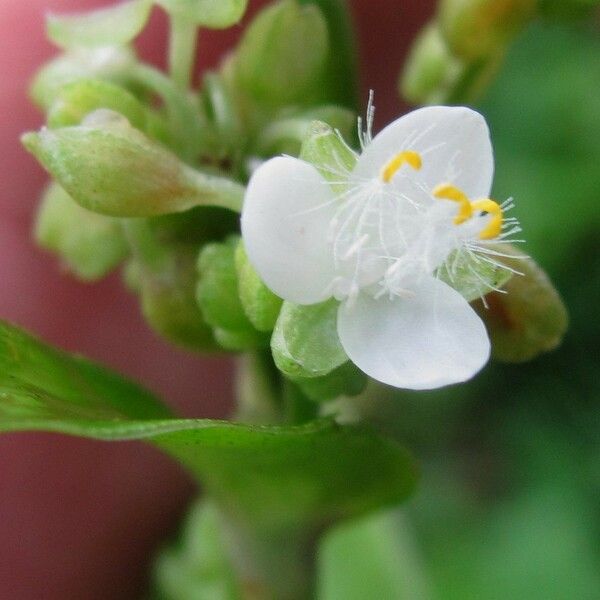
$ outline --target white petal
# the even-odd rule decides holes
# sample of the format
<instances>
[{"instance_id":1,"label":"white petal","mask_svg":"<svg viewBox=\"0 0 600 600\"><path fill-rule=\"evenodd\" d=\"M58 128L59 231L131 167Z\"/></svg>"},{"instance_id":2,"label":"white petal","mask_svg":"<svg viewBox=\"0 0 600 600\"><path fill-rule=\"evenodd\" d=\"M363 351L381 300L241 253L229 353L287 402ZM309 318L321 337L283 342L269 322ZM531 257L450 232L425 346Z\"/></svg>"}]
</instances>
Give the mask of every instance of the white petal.
<instances>
[{"instance_id":1,"label":"white petal","mask_svg":"<svg viewBox=\"0 0 600 600\"><path fill-rule=\"evenodd\" d=\"M487 362L490 351L490 343L483 323L460 294L445 284L431 277L427 277L414 289L414 298L394 297L391 301L387 295L377 299L363 293L359 295L354 304L343 303L338 312L338 331L342 345L352 361L368 375L379 381L396 387L419 390L431 389L468 380Z\"/></svg>"},{"instance_id":2,"label":"white petal","mask_svg":"<svg viewBox=\"0 0 600 600\"><path fill-rule=\"evenodd\" d=\"M300 304L313 304L324 300L331 296L331 284L334 277L332 250L328 241L328 229L335 210L335 199L328 184L313 166L298 159L287 157L278 157L265 162L254 173L249 183L245 197L241 220L243 240L250 261L266 284L274 293L287 300Z\"/></svg>"},{"instance_id":3,"label":"white petal","mask_svg":"<svg viewBox=\"0 0 600 600\"><path fill-rule=\"evenodd\" d=\"M365 149L358 161L353 173L353 178L364 179L378 178L383 167L399 152L410 150L418 152L422 158L422 167L420 171L412 171L411 166L402 166L401 171L405 174L415 177L431 190L440 183L450 183L460 188L472 199L489 197L494 170L493 153L487 125L482 115L465 107L432 106L416 110L396 120L381 131Z\"/></svg>"}]
</instances>

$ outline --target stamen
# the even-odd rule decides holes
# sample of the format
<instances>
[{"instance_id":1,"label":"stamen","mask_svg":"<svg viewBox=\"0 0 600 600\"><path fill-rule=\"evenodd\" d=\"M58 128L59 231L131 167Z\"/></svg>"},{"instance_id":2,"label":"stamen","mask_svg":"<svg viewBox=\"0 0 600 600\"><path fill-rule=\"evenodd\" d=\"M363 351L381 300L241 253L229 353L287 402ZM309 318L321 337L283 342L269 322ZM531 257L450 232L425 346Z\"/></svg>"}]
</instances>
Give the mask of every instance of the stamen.
<instances>
[{"instance_id":1,"label":"stamen","mask_svg":"<svg viewBox=\"0 0 600 600\"><path fill-rule=\"evenodd\" d=\"M492 239L498 237L502 230L503 211L499 204L492 200L488 199L482 199L471 203L472 209L476 211L483 211L493 215L487 226L480 232L479 237L481 239Z\"/></svg>"},{"instance_id":2,"label":"stamen","mask_svg":"<svg viewBox=\"0 0 600 600\"><path fill-rule=\"evenodd\" d=\"M454 220L454 223L458 225L469 219L472 215L472 205L467 196L458 188L450 184L440 184L434 189L433 194L436 198L450 200L459 203L460 207L457 215Z\"/></svg>"},{"instance_id":3,"label":"stamen","mask_svg":"<svg viewBox=\"0 0 600 600\"><path fill-rule=\"evenodd\" d=\"M422 160L420 154L414 151L402 151L394 156L383 168L381 171L381 178L385 183L389 183L398 170L405 164L407 164L416 170L420 170L422 166Z\"/></svg>"}]
</instances>

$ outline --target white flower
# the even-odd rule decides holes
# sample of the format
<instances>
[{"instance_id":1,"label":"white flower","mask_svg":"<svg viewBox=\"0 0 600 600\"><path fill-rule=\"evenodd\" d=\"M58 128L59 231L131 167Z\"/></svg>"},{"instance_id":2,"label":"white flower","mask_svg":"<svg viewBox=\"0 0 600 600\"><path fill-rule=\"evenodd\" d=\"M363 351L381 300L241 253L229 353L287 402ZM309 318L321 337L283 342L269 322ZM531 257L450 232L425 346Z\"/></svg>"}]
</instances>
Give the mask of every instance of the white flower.
<instances>
[{"instance_id":1,"label":"white flower","mask_svg":"<svg viewBox=\"0 0 600 600\"><path fill-rule=\"evenodd\" d=\"M493 174L493 156L487 125L481 115L467 108L429 107L415 111L391 123L371 141L369 131L363 151L352 172L340 172L336 181L326 180L315 167L299 159L284 157L273 158L257 168L248 186L242 216L242 233L249 258L268 287L287 301L307 305L321 302L333 296L340 301L337 326L341 344L351 360L368 375L386 384L408 389L431 389L469 379L487 362L491 346L483 323L460 293L438 278L441 269L464 254L491 261L496 252L490 246L506 236L502 207L489 199Z\"/></svg>"}]
</instances>

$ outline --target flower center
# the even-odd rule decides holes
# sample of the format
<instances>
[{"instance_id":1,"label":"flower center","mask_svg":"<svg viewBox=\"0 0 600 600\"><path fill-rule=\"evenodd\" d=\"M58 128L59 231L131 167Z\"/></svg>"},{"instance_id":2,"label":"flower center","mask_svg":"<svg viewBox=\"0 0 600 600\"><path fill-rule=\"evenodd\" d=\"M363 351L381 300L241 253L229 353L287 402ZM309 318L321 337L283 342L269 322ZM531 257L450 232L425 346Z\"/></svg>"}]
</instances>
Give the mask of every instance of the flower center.
<instances>
[{"instance_id":1,"label":"flower center","mask_svg":"<svg viewBox=\"0 0 600 600\"><path fill-rule=\"evenodd\" d=\"M490 214L492 217L484 228L479 232L479 239L492 239L497 237L501 234L503 219L503 211L499 204L490 199L482 199L475 201L470 201L464 192L458 188L450 184L440 184L434 189L433 194L436 198L453 201L458 203L460 208L458 213L454 220L454 224L460 224L471 218L475 212L484 212Z\"/></svg>"},{"instance_id":2,"label":"flower center","mask_svg":"<svg viewBox=\"0 0 600 600\"><path fill-rule=\"evenodd\" d=\"M415 170L420 170L422 166L422 159L420 154L414 151L408 150L398 153L385 164L381 171L380 176L384 183L389 183L398 170L405 164L407 164Z\"/></svg>"}]
</instances>

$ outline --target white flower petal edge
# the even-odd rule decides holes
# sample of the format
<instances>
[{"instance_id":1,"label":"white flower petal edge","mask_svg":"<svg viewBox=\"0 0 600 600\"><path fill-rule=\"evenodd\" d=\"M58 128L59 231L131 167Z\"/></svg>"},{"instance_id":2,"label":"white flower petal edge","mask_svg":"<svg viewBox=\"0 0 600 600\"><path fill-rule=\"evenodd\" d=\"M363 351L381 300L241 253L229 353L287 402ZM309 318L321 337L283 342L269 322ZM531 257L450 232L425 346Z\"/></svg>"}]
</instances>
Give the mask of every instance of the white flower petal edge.
<instances>
[{"instance_id":1,"label":"white flower petal edge","mask_svg":"<svg viewBox=\"0 0 600 600\"><path fill-rule=\"evenodd\" d=\"M440 183L450 183L461 189L471 198L488 198L491 188L494 168L493 153L488 127L482 115L465 107L432 106L416 110L394 121L377 134L361 155L352 175L354 179L369 179L378 178L382 167L401 151L413 151L419 153L423 161L422 169L414 177L430 190Z\"/></svg>"},{"instance_id":2,"label":"white flower petal edge","mask_svg":"<svg viewBox=\"0 0 600 600\"><path fill-rule=\"evenodd\" d=\"M369 376L383 383L401 388L417 390L431 389L468 380L484 366L490 355L490 343L483 323L466 301L455 290L433 277L425 277L420 283L412 288L410 297L392 297L384 296L377 299L362 293L354 303L344 303L338 309L338 331L342 345L351 360Z\"/></svg>"},{"instance_id":3,"label":"white flower petal edge","mask_svg":"<svg viewBox=\"0 0 600 600\"><path fill-rule=\"evenodd\" d=\"M330 188L314 166L298 159L286 157L278 157L268 161L255 170L246 192L241 222L243 240L248 257L266 284L274 293L287 300L301 304L311 304L323 301L331 296L331 283L335 277L333 261L328 240L329 225L335 211L335 199Z\"/></svg>"}]
</instances>

